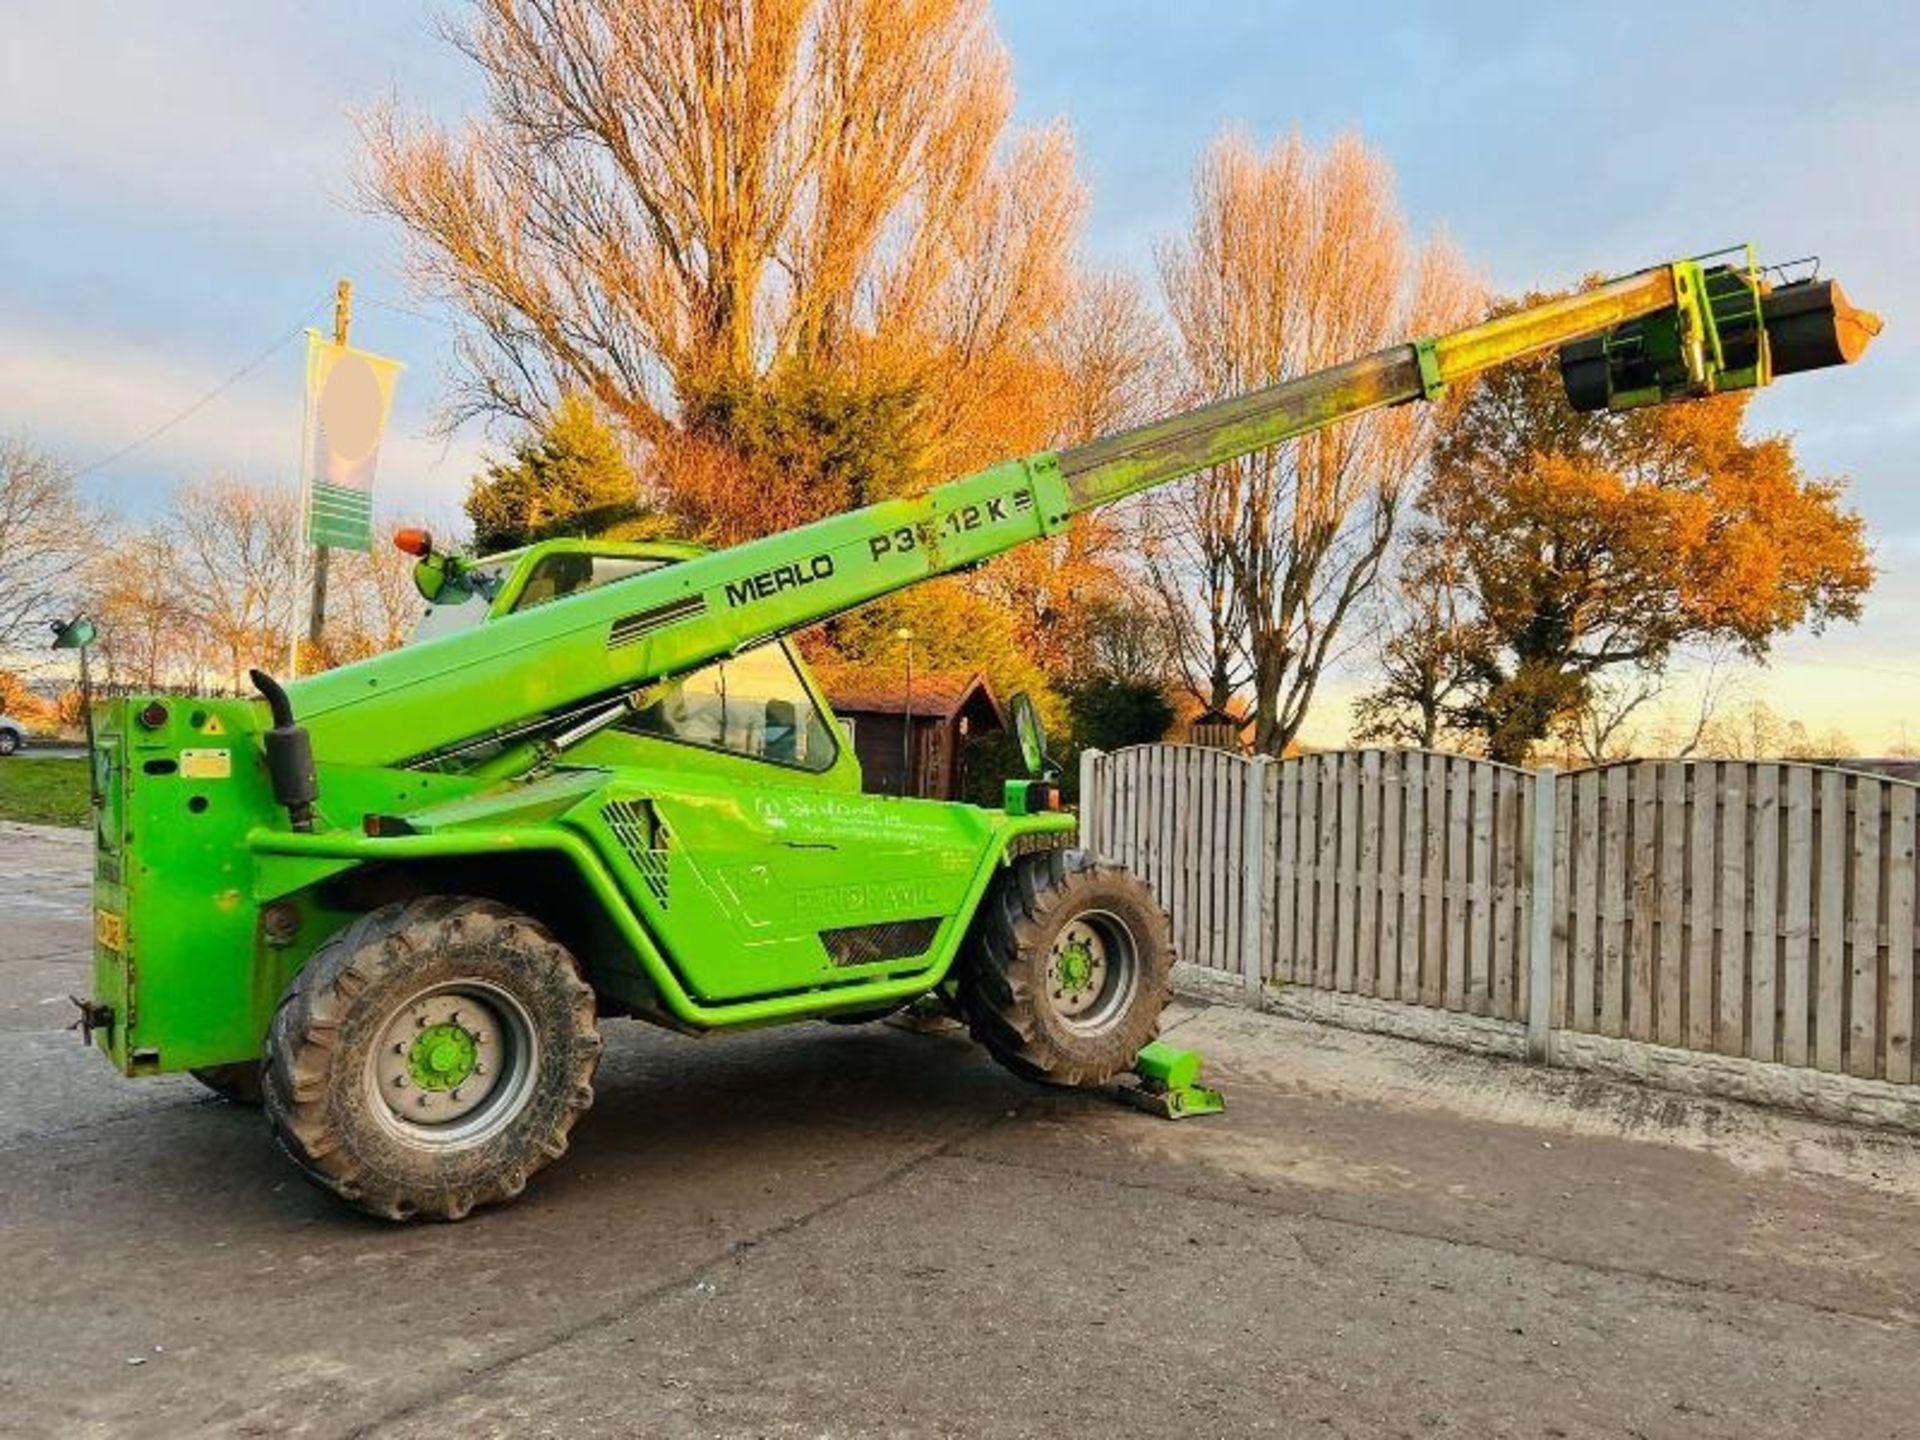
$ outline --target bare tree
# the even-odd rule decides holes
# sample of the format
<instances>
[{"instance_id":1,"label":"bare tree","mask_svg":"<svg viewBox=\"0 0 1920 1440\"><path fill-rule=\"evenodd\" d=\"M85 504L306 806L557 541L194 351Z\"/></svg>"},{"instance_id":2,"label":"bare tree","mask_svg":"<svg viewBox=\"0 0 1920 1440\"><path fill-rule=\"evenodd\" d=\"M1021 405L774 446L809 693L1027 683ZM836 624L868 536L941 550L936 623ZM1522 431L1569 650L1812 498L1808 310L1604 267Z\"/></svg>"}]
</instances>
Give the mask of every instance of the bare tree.
<instances>
[{"instance_id":1,"label":"bare tree","mask_svg":"<svg viewBox=\"0 0 1920 1440\"><path fill-rule=\"evenodd\" d=\"M1663 676L1655 671L1634 670L1599 677L1588 689L1581 705L1567 716L1563 738L1570 753L1576 753L1588 764L1598 765L1633 757L1638 747L1639 735L1633 724L1634 718L1663 693Z\"/></svg>"},{"instance_id":2,"label":"bare tree","mask_svg":"<svg viewBox=\"0 0 1920 1440\"><path fill-rule=\"evenodd\" d=\"M1471 625L1461 596L1458 556L1442 537L1423 531L1406 546L1392 581L1387 584L1378 631L1378 683L1356 702L1354 733L1356 740L1408 744L1433 750L1448 731L1452 705L1466 688L1472 643Z\"/></svg>"},{"instance_id":3,"label":"bare tree","mask_svg":"<svg viewBox=\"0 0 1920 1440\"><path fill-rule=\"evenodd\" d=\"M1168 335L1137 279L1126 271L1093 270L1075 280L1062 321L1049 342L1058 394L1052 409L1055 419L1049 443L1066 448L1147 420L1166 408L1174 373Z\"/></svg>"},{"instance_id":4,"label":"bare tree","mask_svg":"<svg viewBox=\"0 0 1920 1440\"><path fill-rule=\"evenodd\" d=\"M1232 544L1241 497L1235 467L1222 467L1214 483L1183 481L1177 492L1154 496L1141 506L1141 558L1163 611L1183 686L1212 714L1223 714L1252 676L1246 659L1243 596L1233 581Z\"/></svg>"},{"instance_id":5,"label":"bare tree","mask_svg":"<svg viewBox=\"0 0 1920 1440\"><path fill-rule=\"evenodd\" d=\"M1568 717L1563 727L1568 744L1588 763L1599 764L1644 753L1674 759L1689 759L1710 740L1718 715L1738 683L1730 645L1710 645L1677 683L1675 674L1666 668L1633 668L1622 674L1596 676L1581 704ZM1644 731L1635 723L1656 701L1661 702L1652 727Z\"/></svg>"},{"instance_id":6,"label":"bare tree","mask_svg":"<svg viewBox=\"0 0 1920 1440\"><path fill-rule=\"evenodd\" d=\"M341 551L335 556L336 604L329 617L325 641L326 655L317 658L324 664L345 663L399 647L407 641L425 606L413 580L413 560L389 543L398 525L390 523L380 527L372 553Z\"/></svg>"},{"instance_id":7,"label":"bare tree","mask_svg":"<svg viewBox=\"0 0 1920 1440\"><path fill-rule=\"evenodd\" d=\"M189 483L177 492L164 523L179 566L174 580L190 598L187 608L192 624L216 658L225 683L237 690L246 688L245 672L250 666L275 662L286 650L296 552L299 545L297 499L291 488L256 485L227 477Z\"/></svg>"},{"instance_id":8,"label":"bare tree","mask_svg":"<svg viewBox=\"0 0 1920 1440\"><path fill-rule=\"evenodd\" d=\"M967 582L975 591L1012 613L1020 645L1050 674L1072 679L1088 666L1121 607L1139 621L1138 581L1128 561L1133 523L1128 515L1100 510L1081 516L1060 535L999 555ZM1041 397L1052 419L1043 443L1062 448L1144 421L1165 405L1168 355L1165 334L1138 282L1122 272L1093 272L1076 281L1062 324L1053 339L1044 382L1050 392ZM1163 647L1136 633L1135 640Z\"/></svg>"},{"instance_id":9,"label":"bare tree","mask_svg":"<svg viewBox=\"0 0 1920 1440\"><path fill-rule=\"evenodd\" d=\"M1448 328L1479 312L1481 296L1443 241L1413 252L1407 245L1388 166L1355 137L1342 137L1321 153L1295 134L1263 152L1235 134L1216 141L1198 166L1190 230L1158 252L1160 275L1193 399L1221 397L1306 373L1424 332ZM1354 608L1379 572L1407 489L1428 451L1432 426L1425 407L1401 407L1337 426L1217 468L1167 497L1161 587L1191 617L1189 650L1200 659L1210 707L1223 687L1251 687L1255 748L1278 755L1296 736Z\"/></svg>"},{"instance_id":10,"label":"bare tree","mask_svg":"<svg viewBox=\"0 0 1920 1440\"><path fill-rule=\"evenodd\" d=\"M1792 752L1806 753L1811 744L1804 725L1781 716L1761 698L1753 697L1718 717L1703 737L1697 752L1707 758L1749 760L1787 757Z\"/></svg>"},{"instance_id":11,"label":"bare tree","mask_svg":"<svg viewBox=\"0 0 1920 1440\"><path fill-rule=\"evenodd\" d=\"M450 36L481 70L487 92L484 118L454 132L387 106L364 125L369 199L405 227L418 281L469 317L457 414L504 414L535 422L565 389L582 389L654 452L652 468L670 491L682 469L698 482L726 450L740 385L770 384L786 370L827 374L876 394L910 389L916 454L936 474L1006 451L1010 437L1044 439L1034 358L1066 304L1082 196L1064 129L1010 136L1011 67L981 0L478 0L470 22Z\"/></svg>"},{"instance_id":12,"label":"bare tree","mask_svg":"<svg viewBox=\"0 0 1920 1440\"><path fill-rule=\"evenodd\" d=\"M101 543L102 520L78 493L70 468L16 434L0 436L0 651L23 645L44 649L47 619L64 617L78 597L79 563Z\"/></svg>"},{"instance_id":13,"label":"bare tree","mask_svg":"<svg viewBox=\"0 0 1920 1440\"><path fill-rule=\"evenodd\" d=\"M1852 739L1836 726L1815 734L1800 720L1782 716L1762 699L1753 698L1720 714L1707 728L1697 751L1704 757L1741 760L1783 759L1800 760L1848 758L1858 753Z\"/></svg>"},{"instance_id":14,"label":"bare tree","mask_svg":"<svg viewBox=\"0 0 1920 1440\"><path fill-rule=\"evenodd\" d=\"M181 488L155 523L129 533L82 566L78 595L97 625L96 675L105 684L147 690L247 689L243 672L253 664L276 666L284 654L299 539L294 497L286 489L213 478ZM423 604L412 582L410 559L384 543L370 554L336 551L327 628L318 651L303 654L303 669L319 669L395 648L408 638Z\"/></svg>"},{"instance_id":15,"label":"bare tree","mask_svg":"<svg viewBox=\"0 0 1920 1440\"><path fill-rule=\"evenodd\" d=\"M106 684L155 689L192 681L202 667L196 645L200 637L193 610L196 596L181 585L182 559L173 532L158 524L127 535L109 551L92 558L86 568L86 607L96 622L99 674Z\"/></svg>"}]
</instances>

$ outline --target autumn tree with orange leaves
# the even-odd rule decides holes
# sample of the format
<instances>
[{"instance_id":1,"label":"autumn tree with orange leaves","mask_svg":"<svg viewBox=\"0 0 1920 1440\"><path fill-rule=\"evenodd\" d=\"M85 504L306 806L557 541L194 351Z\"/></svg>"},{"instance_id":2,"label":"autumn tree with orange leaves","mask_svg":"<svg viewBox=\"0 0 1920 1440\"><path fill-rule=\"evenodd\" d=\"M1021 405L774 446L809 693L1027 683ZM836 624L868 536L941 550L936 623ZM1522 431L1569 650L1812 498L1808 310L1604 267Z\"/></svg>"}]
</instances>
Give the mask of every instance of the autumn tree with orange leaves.
<instances>
[{"instance_id":1,"label":"autumn tree with orange leaves","mask_svg":"<svg viewBox=\"0 0 1920 1440\"><path fill-rule=\"evenodd\" d=\"M1074 250L1084 198L1065 129L1013 133L1010 62L979 0L480 0L453 38L482 72L488 101L479 120L450 129L389 106L365 126L369 195L404 227L417 280L466 317L459 413L513 416L536 426L564 392L580 391L632 436L661 506L704 539L731 544L1043 446L1055 422L1049 338L1072 298Z\"/></svg>"},{"instance_id":2,"label":"autumn tree with orange leaves","mask_svg":"<svg viewBox=\"0 0 1920 1440\"><path fill-rule=\"evenodd\" d=\"M1718 643L1763 660L1773 639L1796 628L1855 618L1874 576L1861 517L1843 505L1841 484L1803 475L1787 437L1746 433L1747 393L1615 414L1579 415L1568 408L1551 358L1505 367L1482 379L1442 427L1412 555L1443 547L1451 556L1465 622L1454 630L1466 679L1450 711L1456 724L1478 736L1492 759L1523 764L1535 744L1573 721L1609 674L1661 671L1682 646ZM1412 699L1376 694L1376 707Z\"/></svg>"},{"instance_id":3,"label":"autumn tree with orange leaves","mask_svg":"<svg viewBox=\"0 0 1920 1440\"><path fill-rule=\"evenodd\" d=\"M735 544L1147 417L1165 398L1156 378L1160 344L1151 310L1130 278L1083 271L1076 256L1085 195L1065 126L1016 131L1011 66L984 0L479 0L452 36L485 80L486 106L477 121L453 129L389 105L364 126L368 196L404 228L416 282L464 317L463 382L452 413L515 420L544 435L563 396L574 396L621 431L651 524L717 545ZM1111 519L1087 519L1041 546L878 604L801 637L810 654L888 669L904 663L896 632L909 629L920 666L984 666L1000 687L1067 679L1097 645L1094 609L1135 603Z\"/></svg>"}]
</instances>

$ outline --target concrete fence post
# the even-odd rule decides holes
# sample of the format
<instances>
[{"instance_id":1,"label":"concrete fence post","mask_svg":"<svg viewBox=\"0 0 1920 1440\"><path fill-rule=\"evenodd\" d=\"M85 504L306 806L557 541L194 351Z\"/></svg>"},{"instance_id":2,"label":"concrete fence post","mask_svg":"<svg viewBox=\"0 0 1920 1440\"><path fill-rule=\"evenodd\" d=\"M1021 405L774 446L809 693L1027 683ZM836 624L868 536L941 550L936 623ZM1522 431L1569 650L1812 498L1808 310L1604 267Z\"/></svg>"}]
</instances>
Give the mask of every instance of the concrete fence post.
<instances>
[{"instance_id":1,"label":"concrete fence post","mask_svg":"<svg viewBox=\"0 0 1920 1440\"><path fill-rule=\"evenodd\" d=\"M1079 786L1078 790L1079 842L1081 848L1096 856L1100 855L1104 837L1099 834L1098 818L1101 807L1101 797L1097 794L1098 762L1104 753L1094 747L1081 751L1079 758Z\"/></svg>"},{"instance_id":2,"label":"concrete fence post","mask_svg":"<svg viewBox=\"0 0 1920 1440\"><path fill-rule=\"evenodd\" d=\"M1264 893L1269 882L1270 853L1266 842L1265 805L1272 758L1264 755L1254 757L1243 769L1243 810L1240 933L1241 944L1240 965L1249 1005L1258 1010L1261 1001L1266 949Z\"/></svg>"},{"instance_id":3,"label":"concrete fence post","mask_svg":"<svg viewBox=\"0 0 1920 1440\"><path fill-rule=\"evenodd\" d=\"M1551 1023L1554 1010L1552 951L1554 909L1558 898L1554 893L1556 788L1556 770L1548 765L1535 773L1529 884L1531 903L1528 962L1529 966L1529 991L1527 1045L1528 1058L1536 1063L1553 1064Z\"/></svg>"}]
</instances>

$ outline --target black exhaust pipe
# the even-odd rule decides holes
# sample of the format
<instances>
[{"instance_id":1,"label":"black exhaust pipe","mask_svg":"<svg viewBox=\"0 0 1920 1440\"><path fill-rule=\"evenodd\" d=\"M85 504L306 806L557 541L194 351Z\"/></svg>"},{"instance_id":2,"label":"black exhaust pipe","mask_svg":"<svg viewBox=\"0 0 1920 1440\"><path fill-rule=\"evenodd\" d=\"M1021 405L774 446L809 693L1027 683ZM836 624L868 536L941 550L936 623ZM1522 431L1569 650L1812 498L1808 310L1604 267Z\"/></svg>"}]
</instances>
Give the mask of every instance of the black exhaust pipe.
<instances>
[{"instance_id":1,"label":"black exhaust pipe","mask_svg":"<svg viewBox=\"0 0 1920 1440\"><path fill-rule=\"evenodd\" d=\"M313 831L313 804L318 795L317 776L309 732L296 723L291 703L283 687L266 672L254 668L248 672L250 680L268 704L274 724L263 736L266 763L275 800L287 810L292 829L300 833Z\"/></svg>"}]
</instances>

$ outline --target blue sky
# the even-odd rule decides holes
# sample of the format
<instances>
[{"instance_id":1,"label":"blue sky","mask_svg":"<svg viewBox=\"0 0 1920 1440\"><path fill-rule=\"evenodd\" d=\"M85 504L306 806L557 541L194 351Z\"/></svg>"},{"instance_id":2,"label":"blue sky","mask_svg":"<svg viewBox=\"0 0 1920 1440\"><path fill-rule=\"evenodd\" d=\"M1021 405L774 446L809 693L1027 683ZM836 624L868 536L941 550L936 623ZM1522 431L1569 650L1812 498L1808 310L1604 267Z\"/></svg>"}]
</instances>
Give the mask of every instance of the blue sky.
<instances>
[{"instance_id":1,"label":"blue sky","mask_svg":"<svg viewBox=\"0 0 1920 1440\"><path fill-rule=\"evenodd\" d=\"M1314 139L1357 129L1396 165L1403 203L1420 228L1443 227L1498 287L1545 285L1750 238L1775 260L1818 251L1856 299L1887 314L1889 330L1857 369L1796 378L1755 401L1757 423L1794 432L1811 470L1851 476L1885 571L1863 624L1786 642L1753 692L1819 725L1839 724L1869 749L1892 744L1920 698L1920 487L1913 480L1920 440L1920 12L1891 0L1826 5L1411 3L1356 7L1225 0L1036 0L997 7L1028 120L1069 119L1094 193L1087 246L1099 258L1146 268L1154 238L1180 225L1194 156L1225 125L1266 137L1297 126ZM335 275L352 275L361 293L354 339L407 360L382 486L395 503L430 514L451 512L486 443L477 431L436 439L429 426L448 361L446 329L373 303L409 304L392 230L351 207L352 112L391 88L448 117L473 103L473 77L432 29L436 6L400 1L110 4L14 6L0 53L0 429L23 429L83 465L137 438L301 323L319 323ZM178 479L212 469L291 481L299 418L299 348L291 344L164 438L89 477L100 494L145 509Z\"/></svg>"}]
</instances>

